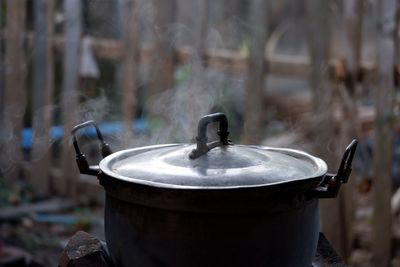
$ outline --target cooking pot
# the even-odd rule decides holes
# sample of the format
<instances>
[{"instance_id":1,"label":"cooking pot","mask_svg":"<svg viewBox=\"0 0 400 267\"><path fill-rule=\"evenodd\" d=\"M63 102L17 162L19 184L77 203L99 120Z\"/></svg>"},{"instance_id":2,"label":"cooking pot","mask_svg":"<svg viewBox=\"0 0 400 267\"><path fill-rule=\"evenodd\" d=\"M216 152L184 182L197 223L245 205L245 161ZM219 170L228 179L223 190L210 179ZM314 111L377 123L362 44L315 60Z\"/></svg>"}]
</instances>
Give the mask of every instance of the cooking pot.
<instances>
[{"instance_id":1,"label":"cooking pot","mask_svg":"<svg viewBox=\"0 0 400 267\"><path fill-rule=\"evenodd\" d=\"M220 112L205 116L199 121L196 144L177 144L155 145L124 150L113 153L105 142L97 125L92 120L78 125L72 131L79 169L82 174L96 175L106 192L105 217L105 232L107 244L114 264L121 267L140 266L264 266L309 267L316 251L319 229L319 217L318 198L335 198L341 185L347 182L351 171L351 163L358 143L354 139L345 150L337 175L328 174L326 162L299 150L233 144L228 138L228 124L226 116ZM89 125L95 128L100 141L103 158L97 166L90 166L77 144L76 131ZM219 122L218 141L207 143L207 125L212 122Z\"/></svg>"}]
</instances>

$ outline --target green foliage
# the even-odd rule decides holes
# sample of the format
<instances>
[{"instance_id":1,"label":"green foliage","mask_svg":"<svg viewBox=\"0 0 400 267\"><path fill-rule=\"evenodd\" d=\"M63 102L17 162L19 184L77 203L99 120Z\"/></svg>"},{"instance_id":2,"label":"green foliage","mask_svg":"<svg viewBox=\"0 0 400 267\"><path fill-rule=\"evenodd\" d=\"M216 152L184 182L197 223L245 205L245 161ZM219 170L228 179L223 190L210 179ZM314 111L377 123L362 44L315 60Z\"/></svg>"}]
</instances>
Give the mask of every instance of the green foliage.
<instances>
[{"instance_id":1,"label":"green foliage","mask_svg":"<svg viewBox=\"0 0 400 267\"><path fill-rule=\"evenodd\" d=\"M190 67L188 65L184 65L179 67L178 67L175 72L175 79L177 84L179 84L185 81L189 78L190 72Z\"/></svg>"},{"instance_id":2,"label":"green foliage","mask_svg":"<svg viewBox=\"0 0 400 267\"><path fill-rule=\"evenodd\" d=\"M241 44L239 48L239 53L241 56L248 57L250 50L249 46L249 42L248 40L244 40Z\"/></svg>"}]
</instances>

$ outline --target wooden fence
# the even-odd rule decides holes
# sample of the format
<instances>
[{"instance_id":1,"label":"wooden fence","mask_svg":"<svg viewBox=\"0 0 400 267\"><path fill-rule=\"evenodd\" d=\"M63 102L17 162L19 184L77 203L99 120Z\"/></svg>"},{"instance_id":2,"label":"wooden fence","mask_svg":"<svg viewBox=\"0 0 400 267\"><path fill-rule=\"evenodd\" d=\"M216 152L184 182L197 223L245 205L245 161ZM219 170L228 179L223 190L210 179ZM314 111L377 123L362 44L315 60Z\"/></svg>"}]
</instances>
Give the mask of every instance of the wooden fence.
<instances>
[{"instance_id":1,"label":"wooden fence","mask_svg":"<svg viewBox=\"0 0 400 267\"><path fill-rule=\"evenodd\" d=\"M20 176L20 166L25 172L25 176L29 177L34 190L41 195L52 193L75 196L80 181L74 161L74 155L67 137L69 131L78 120L72 111L76 110L79 104L80 78L79 70L80 66L82 41L84 37L82 26L82 1L76 0L67 1L45 0L33 1L34 24L31 30L27 30L27 0L1 1L2 5L7 7L5 27L1 29L1 34L4 38L1 44L5 46L3 71L0 82L4 83L4 90L1 95L3 122L12 121L12 132L15 137L13 142L2 144L4 151L12 152L13 165L17 165L7 172L6 178L12 181ZM137 66L154 64L154 52L163 51L164 77L155 77L164 82L171 83L175 65L184 63L190 59L196 47L181 46L171 50L168 43L157 42L150 45L141 43L138 39L138 13L133 0L120 0L118 3L121 26L119 38L104 38L92 37L92 49L96 59L107 59L119 62L120 68L119 83L123 91L121 111L125 132L129 133L132 130L130 126L134 118L136 104ZM55 90L55 64L57 56L61 58L62 65L61 100L62 125L65 130L61 150L60 169L56 169L50 150L46 152L39 142L32 141L31 158L38 159L31 163L24 161L20 146L24 117L19 115L30 101L35 114L32 120L32 132L37 136L48 136L52 125L53 114L51 109L45 108L55 104L54 94ZM307 58L299 57L276 56L273 52L280 36L272 33L265 46L264 63L266 67L264 75L268 73L281 75L306 77L310 71L310 65ZM235 73L246 73L248 68L247 56L233 50L213 49L204 49L203 56L206 66ZM64 18L64 30L61 34L55 32L56 5L62 3ZM156 23L167 24L175 19L164 14L155 18ZM28 65L32 66L31 79L28 80ZM331 68L334 73L337 63L332 60ZM372 72L372 67L364 64L365 71ZM197 31L204 35L205 29L197 26ZM156 1L161 9L165 3ZM32 56L26 52L32 50ZM162 87L159 82L155 87ZM197 23L205 27L204 23Z\"/></svg>"},{"instance_id":2,"label":"wooden fence","mask_svg":"<svg viewBox=\"0 0 400 267\"><path fill-rule=\"evenodd\" d=\"M40 195L55 193L63 195L76 195L80 181L74 161L74 157L68 137L69 131L78 120L72 111L76 110L79 104L80 68L82 41L84 37L82 25L82 1L76 0L63 1L49 0L33 0L31 10L35 19L32 29L27 28L27 0L1 0L1 11L6 10L4 26L1 30L4 61L0 82L4 86L1 94L2 112L2 123L13 122L10 130L15 137L12 142L2 144L4 150L11 155L12 161L3 164L14 166L4 175L11 183L20 177L22 168L36 192ZM146 45L138 41L138 15L134 0L120 0L118 3L121 26L119 38L109 39L92 37L92 49L96 59L109 59L120 63L120 83L123 93L121 112L126 133L130 132L135 113L137 80L135 73L138 65L151 65L154 61L154 53L161 50L165 59L163 65L167 76L161 78L171 84L174 66L189 60L193 53L193 47L179 47L174 50L168 48L169 44L161 42ZM55 168L54 159L51 155L51 150L45 152L42 144L33 140L30 155L36 160L32 162L24 162L21 147L21 134L24 124L24 116L21 115L29 102L36 115L31 119L34 136L48 136L52 126L53 110L46 108L55 104L54 93L56 89L55 74L57 56L61 58L62 65L61 100L62 125L64 130L64 137L61 148L60 169ZM304 76L308 75L309 65L307 58L295 58L273 55L274 46L278 41L271 37L266 46L265 64L267 72L283 75ZM205 64L209 67L231 72L242 73L247 71L247 57L235 51L216 49L204 49ZM55 27L56 9L61 2L64 18L64 32L56 33ZM154 20L162 25L173 22L174 18L163 13ZM198 23L197 32L204 35L204 23ZM157 2L158 8L165 9L164 1ZM32 70L28 76L28 65ZM2 161L8 160L6 155Z\"/></svg>"},{"instance_id":3,"label":"wooden fence","mask_svg":"<svg viewBox=\"0 0 400 267\"><path fill-rule=\"evenodd\" d=\"M22 171L24 176L29 178L30 183L37 194L45 196L51 194L76 196L84 190L90 190L86 186L95 187L96 182L83 182L88 180L78 174L75 164L75 157L68 137L73 125L79 121L74 111L78 108L79 102L82 43L85 36L83 8L83 0L33 0L0 0L0 88L0 109L1 132L3 137L10 133L14 138L0 140L0 148L3 154L0 158L4 177L11 183L19 179ZM327 79L319 75L315 58L311 59L311 65L309 58L280 56L274 54L275 47L278 42L277 35L271 33L265 42L266 36L257 36L258 43L252 50L264 54L259 57L253 54L246 55L235 50L217 49L206 49L205 43L207 6L200 4L195 9L200 13L193 17L195 28L195 42L193 46L171 47L169 43L159 39L149 45L140 41L137 0L117 0L118 34L112 38L91 37L94 56L98 59L111 59L119 64L118 82L122 89L123 96L120 109L124 131L129 135L133 134L131 125L134 119L138 103L137 96L138 81L137 72L138 66L153 66L156 55L162 57L162 71L158 73L151 89L157 92L164 85L173 83L175 66L184 63L193 56L195 50L200 52L205 66L235 73L249 73L255 80L254 86L260 86L264 75L271 74L305 77L314 72L316 78ZM32 131L35 136L43 136L49 138L53 120L53 110L46 107L54 105L58 100L53 98L56 90L62 91L60 102L63 137L57 165L50 149L44 152L40 142L33 140L30 155L35 161L25 160L21 145L21 133L24 127L24 116L27 104L30 103L31 109L36 111L32 120ZM176 5L181 5L184 0L154 0L155 14L154 22L156 26L167 25L176 21ZM62 80L60 88L56 88L56 62L62 62ZM56 27L59 5L62 5L63 31L57 31ZM325 73L336 73L341 61L329 61L325 58L331 69ZM372 64L363 64L361 68L366 76L373 76L374 70ZM254 65L263 66L263 72L259 74L251 70ZM258 10L253 5L252 12L264 21L263 14L256 14ZM360 71L356 63L351 74ZM359 62L359 55L350 56ZM33 17L33 27L27 19ZM32 11L31 17L28 16L28 10ZM266 30L266 24L261 28Z\"/></svg>"}]
</instances>

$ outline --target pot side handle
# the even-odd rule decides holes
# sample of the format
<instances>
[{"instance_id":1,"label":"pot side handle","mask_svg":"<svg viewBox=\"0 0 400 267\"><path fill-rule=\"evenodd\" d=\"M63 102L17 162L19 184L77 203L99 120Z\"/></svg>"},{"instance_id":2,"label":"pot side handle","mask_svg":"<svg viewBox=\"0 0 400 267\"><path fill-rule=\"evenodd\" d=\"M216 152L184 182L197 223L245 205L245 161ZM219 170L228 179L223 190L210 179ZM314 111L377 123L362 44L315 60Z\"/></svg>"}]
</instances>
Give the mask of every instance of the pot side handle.
<instances>
[{"instance_id":1,"label":"pot side handle","mask_svg":"<svg viewBox=\"0 0 400 267\"><path fill-rule=\"evenodd\" d=\"M339 191L342 184L347 183L352 170L352 162L356 149L358 142L355 138L347 147L343 155L337 174L326 174L323 180L320 185L316 188L309 192L310 196L316 198L335 198L338 194Z\"/></svg>"},{"instance_id":2,"label":"pot side handle","mask_svg":"<svg viewBox=\"0 0 400 267\"><path fill-rule=\"evenodd\" d=\"M89 165L85 155L80 151L77 140L76 136L76 132L81 129L89 126L93 126L95 128L97 136L100 142L101 152L103 158L113 153L112 152L108 144L104 142L103 137L97 125L94 121L91 120L77 125L73 128L71 132L73 141L73 145L76 153L76 160L79 170L81 174L85 174L97 176L99 172L99 168L98 165Z\"/></svg>"}]
</instances>

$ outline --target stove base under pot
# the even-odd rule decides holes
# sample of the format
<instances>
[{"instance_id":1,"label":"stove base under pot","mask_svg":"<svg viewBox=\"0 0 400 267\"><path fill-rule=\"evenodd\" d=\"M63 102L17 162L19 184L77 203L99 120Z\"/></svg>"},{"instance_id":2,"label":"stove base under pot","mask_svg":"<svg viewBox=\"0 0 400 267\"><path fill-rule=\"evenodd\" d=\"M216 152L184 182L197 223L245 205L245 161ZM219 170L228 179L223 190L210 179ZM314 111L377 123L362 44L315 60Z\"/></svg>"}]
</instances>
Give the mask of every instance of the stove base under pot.
<instances>
[{"instance_id":1,"label":"stove base under pot","mask_svg":"<svg viewBox=\"0 0 400 267\"><path fill-rule=\"evenodd\" d=\"M61 256L59 262L59 267L119 267L117 266L113 266L109 258L106 244L98 239L82 231L79 231L70 239ZM319 237L317 251L311 267L344 267L346 266L343 261L323 234L320 232Z\"/></svg>"},{"instance_id":2,"label":"stove base under pot","mask_svg":"<svg viewBox=\"0 0 400 267\"><path fill-rule=\"evenodd\" d=\"M346 266L344 262L334 249L333 247L326 238L323 233L320 232L319 235L317 250L313 260L312 267L344 267Z\"/></svg>"}]
</instances>

